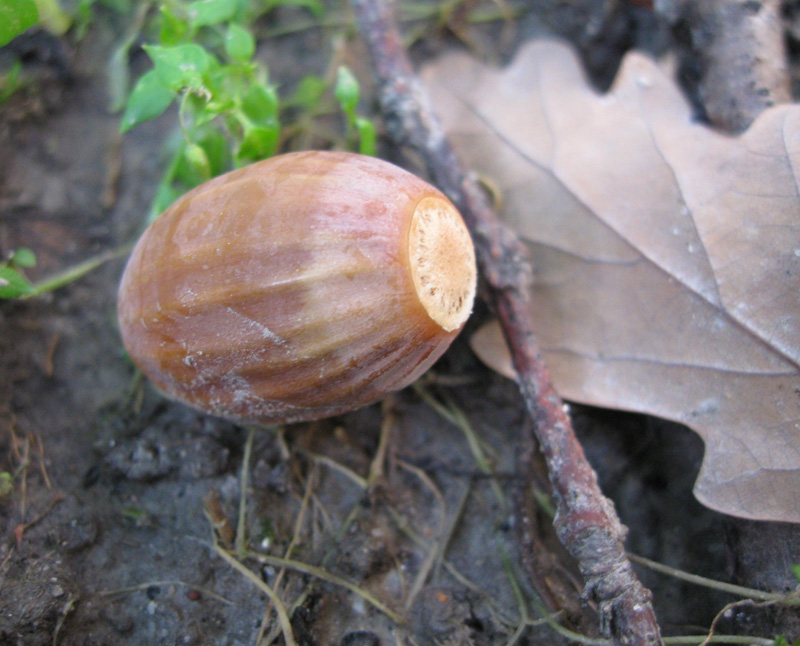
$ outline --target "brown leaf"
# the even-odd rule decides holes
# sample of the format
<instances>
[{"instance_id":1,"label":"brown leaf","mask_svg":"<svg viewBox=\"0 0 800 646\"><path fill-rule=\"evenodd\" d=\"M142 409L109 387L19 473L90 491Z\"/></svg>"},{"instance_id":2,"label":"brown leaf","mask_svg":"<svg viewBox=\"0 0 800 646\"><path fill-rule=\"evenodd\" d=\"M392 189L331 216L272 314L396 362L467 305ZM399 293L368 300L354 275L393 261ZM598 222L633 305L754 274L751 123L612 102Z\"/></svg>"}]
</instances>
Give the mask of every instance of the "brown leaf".
<instances>
[{"instance_id":1,"label":"brown leaf","mask_svg":"<svg viewBox=\"0 0 800 646\"><path fill-rule=\"evenodd\" d=\"M692 121L690 109L674 83L650 60L636 53L626 56L613 89L601 97L586 84L575 55L563 45L544 41L527 46L506 70L491 69L462 54L445 58L423 72L447 131L467 164L502 186L503 215L529 243L535 274L530 307L557 387L567 399L603 406L645 412L686 423L705 440L707 451L694 492L703 503L722 512L749 518L800 522L800 106L771 107L739 138L724 136ZM489 365L497 366L498 352L483 348L480 335L475 342Z\"/></svg>"}]
</instances>

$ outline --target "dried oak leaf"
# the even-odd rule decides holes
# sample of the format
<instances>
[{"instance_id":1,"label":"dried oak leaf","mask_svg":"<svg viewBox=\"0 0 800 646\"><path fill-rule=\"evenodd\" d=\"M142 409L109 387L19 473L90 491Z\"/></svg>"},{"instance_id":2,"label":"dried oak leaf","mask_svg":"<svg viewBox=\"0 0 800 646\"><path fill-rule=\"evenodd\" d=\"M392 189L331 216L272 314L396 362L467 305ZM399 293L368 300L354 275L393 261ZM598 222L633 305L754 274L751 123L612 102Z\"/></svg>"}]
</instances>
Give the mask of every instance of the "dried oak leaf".
<instances>
[{"instance_id":1,"label":"dried oak leaf","mask_svg":"<svg viewBox=\"0 0 800 646\"><path fill-rule=\"evenodd\" d=\"M707 452L694 490L705 505L729 514L756 519L800 522L800 112L800 105L769 108L741 137L724 136L692 121L690 108L675 85L653 62L638 54L627 55L611 92L600 96L586 84L575 55L563 45L544 41L526 46L508 68L497 71L460 54L444 58L422 72L445 128L466 163L502 187L503 215L529 244L535 275L529 306L557 388L567 399L601 406L645 412L685 423L703 437ZM490 365L511 375L507 353L497 351L499 333L497 327L479 332L473 345Z\"/></svg>"}]
</instances>

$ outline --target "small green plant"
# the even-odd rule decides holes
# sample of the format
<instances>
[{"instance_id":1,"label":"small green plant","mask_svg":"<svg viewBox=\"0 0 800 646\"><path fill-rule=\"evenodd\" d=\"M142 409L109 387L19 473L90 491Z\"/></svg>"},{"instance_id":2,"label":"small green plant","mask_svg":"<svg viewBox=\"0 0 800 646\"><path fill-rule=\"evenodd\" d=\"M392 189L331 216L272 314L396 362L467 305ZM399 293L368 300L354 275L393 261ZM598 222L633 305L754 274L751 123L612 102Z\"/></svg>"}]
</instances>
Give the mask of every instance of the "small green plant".
<instances>
[{"instance_id":1,"label":"small green plant","mask_svg":"<svg viewBox=\"0 0 800 646\"><path fill-rule=\"evenodd\" d=\"M121 123L122 133L162 114L172 105L178 106L180 133L171 141L170 156L152 204L150 218L154 218L185 191L220 173L275 155L282 145L317 116L327 114L321 107L330 88L338 102L347 132L343 139L349 147L366 154L375 155L376 133L373 123L357 113L360 94L358 82L348 68L340 67L334 84L314 75L305 76L290 97L280 99L264 65L255 59L256 42L249 26L256 17L282 3L306 8L319 20L323 15L323 6L314 0L279 0L253 7L245 0L197 0L189 3L172 2L159 6L156 43L143 46L154 67L140 77L127 99ZM286 128L282 122L287 116L304 126Z\"/></svg>"},{"instance_id":2,"label":"small green plant","mask_svg":"<svg viewBox=\"0 0 800 646\"><path fill-rule=\"evenodd\" d=\"M358 112L360 89L354 74L344 65L324 78L313 74L306 75L290 95L281 100L265 66L255 59L256 42L250 26L255 19L279 5L291 5L307 10L320 24L324 17L323 5L317 0L269 0L257 4L246 0L174 0L156 3L146 0L131 5L129 0L80 0L77 11L77 30L87 23L96 1L132 14L127 31L109 62L109 80L112 108L122 110L120 130L124 133L177 105L180 129L167 142L168 158L149 211L151 221L187 190L217 175L276 154L286 142L304 133L312 133L318 145L319 134L314 128L315 119L341 115L346 131L343 135L327 131L322 140L374 156L376 148L375 124ZM78 278L124 250L114 250L81 263L33 286L21 270L36 265L31 250L19 249L0 265L0 299L32 297L59 287ZM0 45L42 20L42 5L59 7L56 0L0 0ZM130 50L143 34L151 34L143 48L154 66L140 77L128 94L128 62ZM0 82L0 104L20 85L20 65L16 65Z\"/></svg>"},{"instance_id":3,"label":"small green plant","mask_svg":"<svg viewBox=\"0 0 800 646\"><path fill-rule=\"evenodd\" d=\"M110 260L124 256L130 252L132 245L128 244L94 256L32 284L23 273L24 269L36 266L36 259L32 251L26 248L21 248L12 253L6 261L0 263L0 299L21 298L35 297L67 285L84 276Z\"/></svg>"},{"instance_id":4,"label":"small green plant","mask_svg":"<svg viewBox=\"0 0 800 646\"><path fill-rule=\"evenodd\" d=\"M24 269L36 266L36 259L34 254L30 249L20 248L10 254L4 262L0 263L0 298L6 299L13 298L34 294L36 290L23 273Z\"/></svg>"},{"instance_id":5,"label":"small green plant","mask_svg":"<svg viewBox=\"0 0 800 646\"><path fill-rule=\"evenodd\" d=\"M199 0L185 4L165 4L160 7L158 43L144 47L154 66L139 79L128 98L121 124L122 133L163 113L175 102L179 107L180 136L173 144L172 156L158 188L151 212L155 216L186 190L234 166L240 166L272 155L280 143L280 127L276 89L269 81L266 68L254 61L255 40L245 23L246 6L239 0Z\"/></svg>"},{"instance_id":6,"label":"small green plant","mask_svg":"<svg viewBox=\"0 0 800 646\"><path fill-rule=\"evenodd\" d=\"M348 138L353 148L357 146L360 153L374 156L376 152L376 131L373 123L368 119L356 113L360 97L360 88L357 80L347 66L339 66L335 91L335 95L347 120Z\"/></svg>"},{"instance_id":7,"label":"small green plant","mask_svg":"<svg viewBox=\"0 0 800 646\"><path fill-rule=\"evenodd\" d=\"M0 0L0 48L36 25L56 36L63 36L73 24L72 17L64 11L57 0ZM28 85L29 81L22 76L23 66L21 60L12 58L11 62L0 71L0 107L4 104L19 90Z\"/></svg>"},{"instance_id":8,"label":"small green plant","mask_svg":"<svg viewBox=\"0 0 800 646\"><path fill-rule=\"evenodd\" d=\"M7 44L14 38L23 33L38 22L39 18L38 10L36 4L33 0L0 0L0 46Z\"/></svg>"},{"instance_id":9,"label":"small green plant","mask_svg":"<svg viewBox=\"0 0 800 646\"><path fill-rule=\"evenodd\" d=\"M39 24L48 31L56 35L62 35L68 30L72 23L71 17L64 11L56 0L0 0L0 46L5 45L35 25Z\"/></svg>"}]
</instances>

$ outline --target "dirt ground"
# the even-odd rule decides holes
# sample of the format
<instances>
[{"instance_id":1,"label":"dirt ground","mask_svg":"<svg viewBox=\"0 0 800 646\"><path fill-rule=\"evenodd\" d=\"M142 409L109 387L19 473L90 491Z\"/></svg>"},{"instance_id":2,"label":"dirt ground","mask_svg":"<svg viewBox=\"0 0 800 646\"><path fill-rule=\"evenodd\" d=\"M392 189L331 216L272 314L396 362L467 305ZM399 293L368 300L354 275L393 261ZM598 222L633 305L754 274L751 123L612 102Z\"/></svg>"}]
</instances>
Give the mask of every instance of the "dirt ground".
<instances>
[{"instance_id":1,"label":"dirt ground","mask_svg":"<svg viewBox=\"0 0 800 646\"><path fill-rule=\"evenodd\" d=\"M0 470L16 474L12 489L0 498L0 645L194 644L251 645L283 641L265 591L213 549L213 525L224 543L244 527L248 552L240 564L276 590L291 614L298 644L361 646L400 644L555 644L567 641L546 624L524 626L543 612L524 564L518 530L516 461L523 416L514 385L479 365L462 339L457 341L418 390L408 389L388 401L335 419L274 430L241 428L162 399L135 371L121 347L115 320L115 295L124 257L45 297L0 304ZM162 143L176 124L172 113L119 136L119 116L107 112L105 65L123 27L119 17L100 12L81 42L35 36L18 49L36 82L0 108L0 252L30 246L40 261L30 277L38 278L132 241L140 230L163 165ZM776 589L794 586L785 563L800 561L800 537L793 527L733 521L703 508L690 495L704 447L692 431L662 421L575 406L572 410L579 434L604 487L630 531L628 546L632 552L702 576ZM665 48L669 36L647 11L611 2L543 2L520 19L516 42L543 33L561 34L580 46L598 87L609 83L622 52L634 46L658 52ZM702 634L732 596L641 569L666 634ZM313 31L265 43L259 51L276 79L298 78L298 65L319 66L330 41L326 32ZM719 632L800 639L798 612L742 606L729 610L718 625ZM465 413L492 471L483 471L464 429L441 416L425 395ZM391 431L383 474L366 484L383 429ZM332 576L286 569L270 558L288 555L293 561L322 568ZM414 55L423 59L454 40L441 37L419 44ZM542 526L542 545L553 545L545 504L537 514ZM475 36L479 44L491 43L496 33L489 27ZM559 550L550 547L564 571L575 569ZM536 481L545 501L547 483ZM479 305L475 325L486 312Z\"/></svg>"}]
</instances>

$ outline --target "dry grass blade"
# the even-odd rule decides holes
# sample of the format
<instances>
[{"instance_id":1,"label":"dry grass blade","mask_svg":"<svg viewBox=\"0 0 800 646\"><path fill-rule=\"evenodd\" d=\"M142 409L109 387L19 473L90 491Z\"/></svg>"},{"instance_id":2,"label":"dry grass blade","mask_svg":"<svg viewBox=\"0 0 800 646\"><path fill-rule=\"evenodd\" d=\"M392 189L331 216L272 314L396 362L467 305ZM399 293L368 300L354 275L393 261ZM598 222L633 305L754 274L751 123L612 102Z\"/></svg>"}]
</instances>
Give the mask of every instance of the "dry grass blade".
<instances>
[{"instance_id":1,"label":"dry grass blade","mask_svg":"<svg viewBox=\"0 0 800 646\"><path fill-rule=\"evenodd\" d=\"M770 602L777 602L795 605L800 604L800 597L798 592L787 594L773 593L719 581L682 571L634 554L628 553L630 560L658 572L698 585L718 590L747 598Z\"/></svg>"},{"instance_id":2,"label":"dry grass blade","mask_svg":"<svg viewBox=\"0 0 800 646\"><path fill-rule=\"evenodd\" d=\"M221 548L218 544L214 543L213 548L216 554L251 582L268 597L274 606L283 634L285 642L287 646L297 646L289 618L285 606L274 590L240 562L230 554Z\"/></svg>"},{"instance_id":3,"label":"dry grass blade","mask_svg":"<svg viewBox=\"0 0 800 646\"><path fill-rule=\"evenodd\" d=\"M288 559L255 553L251 553L250 556L262 562L278 567L284 567L288 569L304 573L337 586L342 587L358 595L365 601L384 614L397 624L401 625L405 623L403 617L389 608L370 593L357 585L333 574L320 567Z\"/></svg>"},{"instance_id":4,"label":"dry grass blade","mask_svg":"<svg viewBox=\"0 0 800 646\"><path fill-rule=\"evenodd\" d=\"M446 399L445 403L441 403L427 390L418 382L413 386L419 396L440 415L462 431L475 461L481 472L488 476L493 476L494 472L491 462L487 457L479 438L464 412L453 402ZM503 509L508 509L508 502L497 480L493 478L489 483Z\"/></svg>"},{"instance_id":5,"label":"dry grass blade","mask_svg":"<svg viewBox=\"0 0 800 646\"><path fill-rule=\"evenodd\" d=\"M182 586L196 591L227 605L234 605L234 603L228 599L203 586L193 584L179 580L156 580L112 590L108 590L98 593L103 596L112 596L126 594L143 590L146 590L152 586Z\"/></svg>"},{"instance_id":6,"label":"dry grass blade","mask_svg":"<svg viewBox=\"0 0 800 646\"><path fill-rule=\"evenodd\" d=\"M249 468L253 444L256 431L253 427L248 427L241 467L240 482L240 492L237 524L235 542L235 551L240 556L245 555L247 544L247 525L246 521L247 499L247 492L249 476Z\"/></svg>"}]
</instances>

